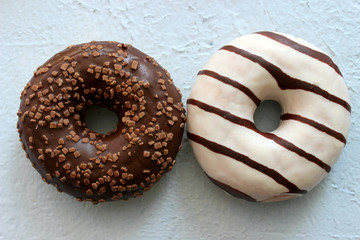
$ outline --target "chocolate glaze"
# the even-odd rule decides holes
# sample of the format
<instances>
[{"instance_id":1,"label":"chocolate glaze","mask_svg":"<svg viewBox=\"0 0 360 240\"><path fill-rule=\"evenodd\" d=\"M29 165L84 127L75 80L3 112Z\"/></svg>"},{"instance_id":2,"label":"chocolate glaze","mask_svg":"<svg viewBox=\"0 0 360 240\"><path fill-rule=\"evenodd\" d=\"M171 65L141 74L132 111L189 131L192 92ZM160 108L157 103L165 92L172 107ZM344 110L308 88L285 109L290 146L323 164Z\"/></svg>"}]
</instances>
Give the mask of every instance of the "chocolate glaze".
<instances>
[{"instance_id":1,"label":"chocolate glaze","mask_svg":"<svg viewBox=\"0 0 360 240\"><path fill-rule=\"evenodd\" d=\"M343 76L342 75L338 67L332 60L329 56L321 52L317 51L305 46L298 43L282 35L273 32L269 32L263 31L265 32L258 32L255 34L259 34L267 37L285 45L294 49L295 50L307 55L330 66L332 68L341 76Z\"/></svg>"},{"instance_id":2,"label":"chocolate glaze","mask_svg":"<svg viewBox=\"0 0 360 240\"><path fill-rule=\"evenodd\" d=\"M309 153L298 147L292 143L272 133L261 132L261 131L257 129L254 123L246 119L241 118L232 114L231 113L209 105L200 101L193 99L188 99L186 103L197 106L205 111L213 113L231 122L245 127L273 141L279 145L303 157L309 161L314 163L325 170L326 172L330 172L331 168L330 166L323 162L315 156Z\"/></svg>"},{"instance_id":3,"label":"chocolate glaze","mask_svg":"<svg viewBox=\"0 0 360 240\"><path fill-rule=\"evenodd\" d=\"M190 140L202 145L212 151L226 156L234 159L268 176L281 185L285 187L289 190L289 193L306 193L306 190L301 190L294 184L288 180L279 173L273 169L267 167L253 160L248 157L229 148L209 140L190 132L187 132L187 135Z\"/></svg>"},{"instance_id":4,"label":"chocolate glaze","mask_svg":"<svg viewBox=\"0 0 360 240\"><path fill-rule=\"evenodd\" d=\"M197 74L200 75L205 75L211 77L215 79L231 86L241 91L249 97L257 106L260 104L261 100L258 98L256 96L250 89L238 82L226 77L219 74L213 71L209 70L202 70Z\"/></svg>"},{"instance_id":5,"label":"chocolate glaze","mask_svg":"<svg viewBox=\"0 0 360 240\"><path fill-rule=\"evenodd\" d=\"M55 55L40 67L22 92L19 113L18 129L23 147L33 165L45 181L56 186L59 191L63 191L75 197L80 201L85 200L95 203L110 200L126 199L138 196L148 189L173 167L181 143L185 119L185 114L181 100L181 93L174 85L169 73L153 59L130 45L113 42L92 42L69 47ZM87 107L95 104L99 104L107 107L118 114L119 122L117 129L105 135L99 134L87 129L83 120Z\"/></svg>"},{"instance_id":6,"label":"chocolate glaze","mask_svg":"<svg viewBox=\"0 0 360 240\"><path fill-rule=\"evenodd\" d=\"M250 196L245 193L233 188L230 186L224 183L214 179L207 175L210 180L216 185L227 192L233 196L244 199L245 200L252 202L256 202L257 200L254 198Z\"/></svg>"},{"instance_id":7,"label":"chocolate glaze","mask_svg":"<svg viewBox=\"0 0 360 240\"><path fill-rule=\"evenodd\" d=\"M340 105L340 106L344 107L347 111L351 112L351 108L349 104L344 100L335 96L315 85L292 77L283 72L280 68L273 64L267 61L260 56L251 53L245 50L237 48L230 45L228 45L221 48L220 50L225 50L242 56L258 64L271 74L276 81L279 87L284 90L287 89L299 89L303 90L308 91L321 96L328 100Z\"/></svg>"},{"instance_id":8,"label":"chocolate glaze","mask_svg":"<svg viewBox=\"0 0 360 240\"><path fill-rule=\"evenodd\" d=\"M329 135L337 139L345 144L346 144L346 139L343 134L331 129L326 126L315 121L301 116L296 114L285 113L287 114L283 114L281 117L282 120L294 120L299 121L303 123L307 124L315 128L320 131L324 132Z\"/></svg>"}]
</instances>

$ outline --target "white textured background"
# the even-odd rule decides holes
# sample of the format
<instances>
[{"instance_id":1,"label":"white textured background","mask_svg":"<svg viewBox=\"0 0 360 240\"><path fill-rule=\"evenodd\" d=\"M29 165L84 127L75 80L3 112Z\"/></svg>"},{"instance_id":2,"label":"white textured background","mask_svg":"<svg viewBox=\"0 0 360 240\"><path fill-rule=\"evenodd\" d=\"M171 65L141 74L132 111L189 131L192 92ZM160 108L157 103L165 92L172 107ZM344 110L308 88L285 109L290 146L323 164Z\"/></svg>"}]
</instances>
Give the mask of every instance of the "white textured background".
<instances>
[{"instance_id":1,"label":"white textured background","mask_svg":"<svg viewBox=\"0 0 360 240\"><path fill-rule=\"evenodd\" d=\"M360 63L360 4L358 0L270 1L265 0L241 1L112 1L89 1L77 0L45 1L41 0L21 1L0 0L0 151L0 239L204 239L360 239L360 117L359 113L360 81L359 67ZM113 40L130 43L153 57L172 74L176 84L184 94L184 100L188 96L197 72L218 48L238 36L260 30L272 30L289 33L314 43L332 56L344 75L352 100L352 123L348 142L340 158L327 178L316 188L305 196L291 201L269 204L254 204L226 195L209 181L198 165L186 140L183 149L179 154L176 168L151 190L142 197L124 202L113 202L95 205L80 203L64 194L58 193L54 187L44 184L25 156L18 140L16 125L20 93L36 68L54 54L69 45L94 40Z\"/></svg>"}]
</instances>

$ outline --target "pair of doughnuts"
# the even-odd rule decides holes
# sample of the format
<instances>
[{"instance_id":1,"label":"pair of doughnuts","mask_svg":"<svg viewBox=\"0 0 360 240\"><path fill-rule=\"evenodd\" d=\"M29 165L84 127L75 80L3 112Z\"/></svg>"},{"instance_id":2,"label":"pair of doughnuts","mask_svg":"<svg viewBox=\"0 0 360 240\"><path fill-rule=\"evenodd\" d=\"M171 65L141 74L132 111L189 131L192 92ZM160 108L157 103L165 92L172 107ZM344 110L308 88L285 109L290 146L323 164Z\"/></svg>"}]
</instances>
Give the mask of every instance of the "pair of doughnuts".
<instances>
[{"instance_id":1,"label":"pair of doughnuts","mask_svg":"<svg viewBox=\"0 0 360 240\"><path fill-rule=\"evenodd\" d=\"M261 32L238 38L221 48L199 73L187 102L188 120L188 136L197 159L210 180L230 194L251 201L278 201L300 196L311 189L326 176L344 147L349 127L350 113L349 96L340 71L328 56L311 44L288 35L270 32ZM70 47L54 56L38 69L21 94L18 127L20 138L28 157L45 182L55 185L59 191L63 191L75 197L80 201L90 201L94 203L140 196L173 167L181 143L185 120L185 114L179 89L175 87L169 73L153 59L131 46L114 42L91 42ZM84 122L85 111L95 103L104 106L117 113L120 120L116 129L106 134L99 134L87 128ZM257 130L253 120L254 111L261 102L268 99L275 100L281 104L283 112L281 125L274 132L266 133Z\"/></svg>"}]
</instances>

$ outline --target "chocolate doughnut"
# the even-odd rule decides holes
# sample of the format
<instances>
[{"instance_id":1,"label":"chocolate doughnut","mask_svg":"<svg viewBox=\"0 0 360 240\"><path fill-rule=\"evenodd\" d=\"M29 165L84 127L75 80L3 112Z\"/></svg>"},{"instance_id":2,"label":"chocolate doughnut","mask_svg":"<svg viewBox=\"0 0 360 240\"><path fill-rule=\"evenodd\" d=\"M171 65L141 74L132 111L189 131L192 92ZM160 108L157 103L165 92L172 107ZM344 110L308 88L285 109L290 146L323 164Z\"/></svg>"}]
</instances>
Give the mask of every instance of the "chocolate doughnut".
<instances>
[{"instance_id":1,"label":"chocolate doughnut","mask_svg":"<svg viewBox=\"0 0 360 240\"><path fill-rule=\"evenodd\" d=\"M188 114L188 135L197 159L201 166L212 182L234 196L240 197L250 201L265 202L285 200L301 196L316 186L328 173L339 156L346 142L350 124L350 114L349 95L340 70L326 54L312 44L290 35L271 32L260 32L237 38L216 52L204 68L199 72L187 103ZM277 129L271 132L262 132L256 128L253 118L257 106L264 100L276 100L282 107L281 123Z\"/></svg>"},{"instance_id":2,"label":"chocolate doughnut","mask_svg":"<svg viewBox=\"0 0 360 240\"><path fill-rule=\"evenodd\" d=\"M132 46L115 42L94 42L71 46L55 55L35 71L33 77L22 91L20 108L18 112L18 130L22 144L27 156L44 181L53 185L61 192L66 192L80 201L90 201L94 203L140 196L173 167L177 153L181 146L185 117L180 90L175 87L171 75L153 59ZM107 107L118 115L119 121L116 129L106 134L99 134L87 128L84 122L84 117L88 108L95 104Z\"/></svg>"}]
</instances>

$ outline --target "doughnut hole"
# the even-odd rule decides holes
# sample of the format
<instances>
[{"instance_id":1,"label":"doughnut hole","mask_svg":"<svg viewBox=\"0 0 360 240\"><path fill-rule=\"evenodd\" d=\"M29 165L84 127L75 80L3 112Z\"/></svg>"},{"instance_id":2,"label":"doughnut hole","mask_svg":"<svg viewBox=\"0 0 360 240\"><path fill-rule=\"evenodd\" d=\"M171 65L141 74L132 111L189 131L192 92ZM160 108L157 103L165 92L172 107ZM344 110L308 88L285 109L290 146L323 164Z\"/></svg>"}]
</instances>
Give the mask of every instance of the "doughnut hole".
<instances>
[{"instance_id":1,"label":"doughnut hole","mask_svg":"<svg viewBox=\"0 0 360 240\"><path fill-rule=\"evenodd\" d=\"M109 108L98 105L93 105L86 109L87 110L85 114L84 120L86 127L93 131L97 133L104 134L108 134L108 133L113 131L117 128L119 121L118 115L114 112L109 109Z\"/></svg>"},{"instance_id":2,"label":"doughnut hole","mask_svg":"<svg viewBox=\"0 0 360 240\"><path fill-rule=\"evenodd\" d=\"M271 132L275 130L279 127L282 112L282 108L281 106L277 101L271 100L264 100L266 101L262 101L255 111L253 116L255 125L258 130L262 132Z\"/></svg>"},{"instance_id":3,"label":"doughnut hole","mask_svg":"<svg viewBox=\"0 0 360 240\"><path fill-rule=\"evenodd\" d=\"M79 104L83 105L82 110L76 112L80 117L82 123L81 127L80 125L75 126L74 131L81 132L92 132L98 134L98 138L99 137L105 138L111 135L114 137L121 135L121 131L117 131L126 128L122 121L122 119L125 115L126 110L124 104L128 99L124 97L117 93L115 93L113 99L109 98L110 93L107 89L108 85L105 84L94 79L90 75L87 79L87 83L83 89L88 89L95 88L99 90L92 93L85 94L80 94L80 98L85 100L84 102ZM74 101L73 105L77 111L78 103Z\"/></svg>"}]
</instances>

